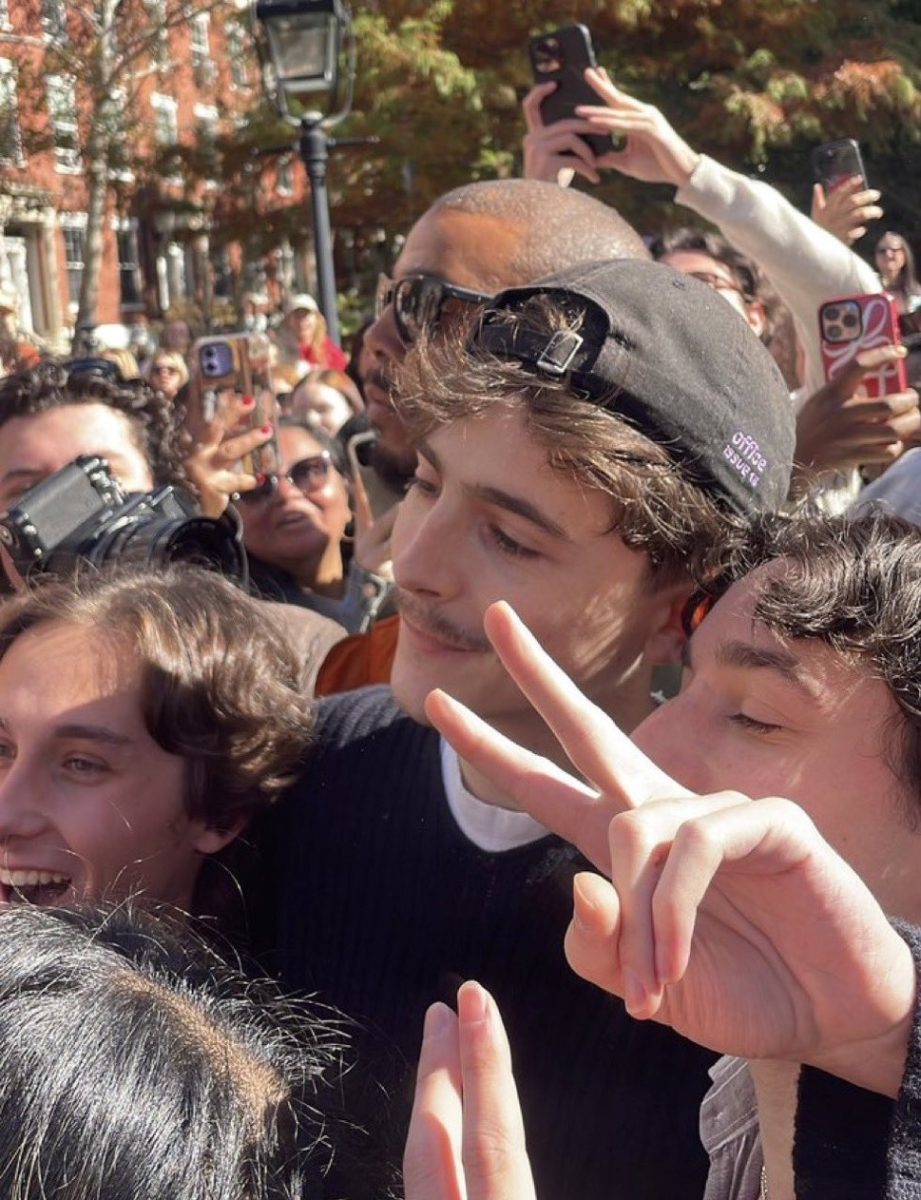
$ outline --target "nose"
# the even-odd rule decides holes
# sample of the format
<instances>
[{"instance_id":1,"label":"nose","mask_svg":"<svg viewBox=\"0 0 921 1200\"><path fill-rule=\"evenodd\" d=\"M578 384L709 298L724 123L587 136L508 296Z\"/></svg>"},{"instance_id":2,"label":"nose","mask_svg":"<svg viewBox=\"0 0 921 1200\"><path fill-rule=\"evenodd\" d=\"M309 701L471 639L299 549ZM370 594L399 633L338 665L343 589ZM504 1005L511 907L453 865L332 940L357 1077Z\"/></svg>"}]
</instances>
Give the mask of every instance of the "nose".
<instances>
[{"instance_id":1,"label":"nose","mask_svg":"<svg viewBox=\"0 0 921 1200\"><path fill-rule=\"evenodd\" d=\"M683 693L656 708L633 732L630 739L657 765L678 783L693 791L704 794L719 789L711 782L709 767L710 756L704 743L705 732L700 721L696 719L694 702Z\"/></svg>"},{"instance_id":2,"label":"nose","mask_svg":"<svg viewBox=\"0 0 921 1200\"><path fill-rule=\"evenodd\" d=\"M364 344L373 356L377 369L390 370L405 357L406 349L398 333L392 303L386 306L383 311L366 332Z\"/></svg>"},{"instance_id":3,"label":"nose","mask_svg":"<svg viewBox=\"0 0 921 1200\"><path fill-rule=\"evenodd\" d=\"M0 776L0 860L12 842L34 838L46 830L48 822L40 801L42 783L40 764L31 764L24 758L17 758Z\"/></svg>"},{"instance_id":4,"label":"nose","mask_svg":"<svg viewBox=\"0 0 921 1200\"><path fill-rule=\"evenodd\" d=\"M433 501L423 504L410 493L398 508L392 538L394 579L400 588L426 598L447 600L457 593L457 581L463 573L461 554L466 536L460 528L452 503L443 494Z\"/></svg>"}]
</instances>

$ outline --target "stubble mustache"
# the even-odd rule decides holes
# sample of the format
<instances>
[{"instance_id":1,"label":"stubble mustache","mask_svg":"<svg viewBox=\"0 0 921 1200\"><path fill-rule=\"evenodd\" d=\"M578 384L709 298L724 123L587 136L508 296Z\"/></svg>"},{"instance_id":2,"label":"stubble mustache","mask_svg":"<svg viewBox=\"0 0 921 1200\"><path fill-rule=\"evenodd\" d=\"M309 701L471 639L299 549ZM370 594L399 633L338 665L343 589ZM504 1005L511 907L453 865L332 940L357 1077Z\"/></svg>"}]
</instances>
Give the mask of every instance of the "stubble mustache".
<instances>
[{"instance_id":1,"label":"stubble mustache","mask_svg":"<svg viewBox=\"0 0 921 1200\"><path fill-rule=\"evenodd\" d=\"M399 612L406 615L414 626L459 650L487 653L492 652L492 647L484 633L461 628L448 619L435 608L420 601L411 593L397 586L396 593L396 602Z\"/></svg>"}]
</instances>

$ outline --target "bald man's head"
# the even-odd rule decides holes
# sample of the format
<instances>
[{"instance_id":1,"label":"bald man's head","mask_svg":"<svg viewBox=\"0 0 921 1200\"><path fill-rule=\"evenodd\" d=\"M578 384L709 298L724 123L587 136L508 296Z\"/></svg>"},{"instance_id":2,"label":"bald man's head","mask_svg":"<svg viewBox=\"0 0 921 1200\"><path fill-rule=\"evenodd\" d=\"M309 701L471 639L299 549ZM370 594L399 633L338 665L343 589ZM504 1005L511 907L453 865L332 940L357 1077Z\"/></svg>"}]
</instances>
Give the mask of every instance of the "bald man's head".
<instances>
[{"instance_id":1,"label":"bald man's head","mask_svg":"<svg viewBox=\"0 0 921 1200\"><path fill-rule=\"evenodd\" d=\"M513 179L471 183L453 190L434 202L426 216L446 211L457 211L501 223L517 232L516 246L504 265L506 277L498 281L496 289L531 282L579 263L614 258L650 258L649 251L639 234L613 209L587 194L536 180Z\"/></svg>"},{"instance_id":2,"label":"bald man's head","mask_svg":"<svg viewBox=\"0 0 921 1200\"><path fill-rule=\"evenodd\" d=\"M392 276L402 286L400 304L412 311L415 284L425 283L425 312L440 325L466 318L476 310L469 298L487 298L508 287L528 284L580 263L619 258L650 258L646 246L635 230L612 209L588 195L543 182L518 179L472 183L449 192L434 203L410 230ZM402 333L396 321L393 303L389 303L368 331L364 343L374 361L364 380L368 418L378 437L375 460L382 475L405 478L414 470L415 455L392 403L391 390L395 373L406 352L406 321ZM441 303L433 301L432 280L436 291L440 283L454 286L454 292L445 291Z\"/></svg>"}]
</instances>

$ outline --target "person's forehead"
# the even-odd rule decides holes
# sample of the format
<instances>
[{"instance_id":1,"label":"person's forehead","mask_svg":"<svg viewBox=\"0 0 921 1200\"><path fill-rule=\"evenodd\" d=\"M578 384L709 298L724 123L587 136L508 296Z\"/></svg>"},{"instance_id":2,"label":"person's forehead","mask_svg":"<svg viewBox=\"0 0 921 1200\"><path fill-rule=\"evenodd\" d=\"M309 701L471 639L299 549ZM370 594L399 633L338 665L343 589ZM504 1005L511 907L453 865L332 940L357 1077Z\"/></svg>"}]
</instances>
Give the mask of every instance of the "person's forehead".
<instances>
[{"instance_id":1,"label":"person's forehead","mask_svg":"<svg viewBox=\"0 0 921 1200\"><path fill-rule=\"evenodd\" d=\"M520 282L511 270L510 263L521 245L523 234L519 228L488 213L472 213L449 209L435 209L425 214L411 230L393 271L395 280L416 273L431 274L462 287L489 292Z\"/></svg>"},{"instance_id":2,"label":"person's forehead","mask_svg":"<svg viewBox=\"0 0 921 1200\"><path fill-rule=\"evenodd\" d=\"M791 638L782 636L756 617L755 611L758 600L769 582L785 570L783 559L758 567L732 586L717 603L693 635L690 654L692 665L704 661L730 665L745 666L744 648L752 648L751 665L755 665L758 653L776 654L789 661L791 672L796 674L820 702L835 705L845 702L856 689L874 685L885 689L870 664L857 656L842 653L821 638Z\"/></svg>"},{"instance_id":3,"label":"person's forehead","mask_svg":"<svg viewBox=\"0 0 921 1200\"><path fill-rule=\"evenodd\" d=\"M666 264L683 273L704 272L720 276L728 281L734 282L733 273L729 266L720 260L702 251L681 250L664 255L661 261Z\"/></svg>"},{"instance_id":4,"label":"person's forehead","mask_svg":"<svg viewBox=\"0 0 921 1200\"><path fill-rule=\"evenodd\" d=\"M609 532L613 506L609 496L572 475L553 468L548 451L529 429L522 411L501 409L473 418L460 419L437 429L419 445L420 455L434 464L447 480L475 496L508 495L533 503L553 523L573 537L594 537Z\"/></svg>"},{"instance_id":5,"label":"person's forehead","mask_svg":"<svg viewBox=\"0 0 921 1200\"><path fill-rule=\"evenodd\" d=\"M0 426L0 456L18 446L47 444L52 437L59 443L71 440L77 445L103 437L107 442L133 444L130 420L125 414L103 403L62 405L37 414L15 417Z\"/></svg>"},{"instance_id":6,"label":"person's forehead","mask_svg":"<svg viewBox=\"0 0 921 1200\"><path fill-rule=\"evenodd\" d=\"M313 405L320 404L328 405L347 402L343 394L334 387L328 384L313 384L303 392L306 403Z\"/></svg>"},{"instance_id":7,"label":"person's forehead","mask_svg":"<svg viewBox=\"0 0 921 1200\"><path fill-rule=\"evenodd\" d=\"M307 431L295 426L281 426L278 431L279 447L285 460L290 464L300 459L321 453L323 448Z\"/></svg>"},{"instance_id":8,"label":"person's forehead","mask_svg":"<svg viewBox=\"0 0 921 1200\"><path fill-rule=\"evenodd\" d=\"M108 636L94 628L54 619L41 622L16 638L0 662L0 699L11 696L10 688L17 674L35 682L49 664L55 664L51 676L54 688L42 687L43 709L49 717L57 709L73 712L82 704L139 691L140 666L136 656L119 639ZM123 712L123 699L117 708L121 715L134 717L138 714Z\"/></svg>"}]
</instances>

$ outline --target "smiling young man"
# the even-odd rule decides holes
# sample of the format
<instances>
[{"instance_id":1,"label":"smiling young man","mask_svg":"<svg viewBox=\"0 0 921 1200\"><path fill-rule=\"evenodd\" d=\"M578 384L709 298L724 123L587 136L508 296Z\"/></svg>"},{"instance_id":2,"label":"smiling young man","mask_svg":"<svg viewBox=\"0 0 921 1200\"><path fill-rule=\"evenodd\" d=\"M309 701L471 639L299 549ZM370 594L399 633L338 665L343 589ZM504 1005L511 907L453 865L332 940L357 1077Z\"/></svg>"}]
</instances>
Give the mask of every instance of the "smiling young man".
<instances>
[{"instance_id":1,"label":"smiling young man","mask_svg":"<svg viewBox=\"0 0 921 1200\"><path fill-rule=\"evenodd\" d=\"M705 1055L667 1032L649 1027L637 1034L620 1006L568 975L559 950L578 854L523 814L511 811L422 724L424 697L436 685L457 692L494 726L538 751L558 756L549 733L508 679L481 633L483 612L497 598L516 602L555 654L604 708L632 726L649 712L651 663L675 658L683 637L677 618L696 575L706 574L745 513L779 506L787 493L794 422L783 383L769 355L738 314L707 286L655 263L622 260L574 269L543 285L504 292L478 330L423 341L404 367L401 412L420 449L420 464L393 533L394 567L404 617L390 693L380 688L337 697L319 710L318 749L270 829L265 877L275 889L262 939L287 987L310 988L394 1044L410 1064L417 1056L422 1015L431 1000L451 996L459 979L477 977L497 996L508 1023L540 1193L544 1198L691 1195L702 1187L706 1167L697 1139L697 1106L706 1086ZM384 1081L398 1115L410 1095L409 1080L393 1069Z\"/></svg>"}]
</instances>

